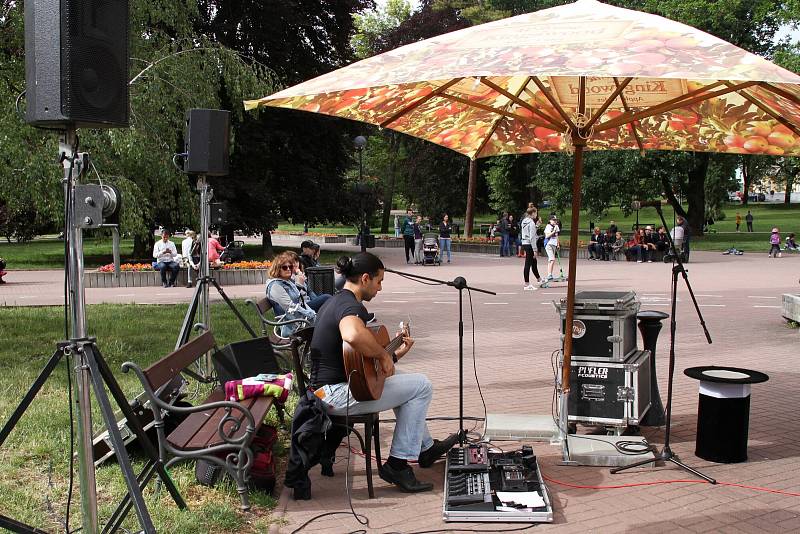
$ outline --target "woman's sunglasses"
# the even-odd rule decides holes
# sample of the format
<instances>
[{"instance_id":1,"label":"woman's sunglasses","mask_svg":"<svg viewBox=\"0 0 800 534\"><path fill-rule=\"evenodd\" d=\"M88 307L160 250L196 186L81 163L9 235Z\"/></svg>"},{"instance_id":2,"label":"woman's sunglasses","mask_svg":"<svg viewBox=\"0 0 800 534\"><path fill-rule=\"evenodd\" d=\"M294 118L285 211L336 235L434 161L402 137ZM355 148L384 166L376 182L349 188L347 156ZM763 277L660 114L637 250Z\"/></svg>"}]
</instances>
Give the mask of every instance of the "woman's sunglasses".
<instances>
[{"instance_id":1,"label":"woman's sunglasses","mask_svg":"<svg viewBox=\"0 0 800 534\"><path fill-rule=\"evenodd\" d=\"M282 265L281 268L281 270L292 270L293 266L291 265Z\"/></svg>"}]
</instances>

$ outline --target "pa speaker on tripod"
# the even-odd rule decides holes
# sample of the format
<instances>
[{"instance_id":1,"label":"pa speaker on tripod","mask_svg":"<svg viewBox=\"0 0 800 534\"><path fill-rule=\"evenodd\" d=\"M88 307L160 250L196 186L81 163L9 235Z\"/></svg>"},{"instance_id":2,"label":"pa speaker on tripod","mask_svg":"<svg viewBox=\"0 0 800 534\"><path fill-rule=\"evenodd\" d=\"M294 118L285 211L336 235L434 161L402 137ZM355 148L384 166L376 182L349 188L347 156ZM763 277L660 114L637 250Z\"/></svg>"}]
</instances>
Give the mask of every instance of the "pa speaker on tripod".
<instances>
[{"instance_id":1,"label":"pa speaker on tripod","mask_svg":"<svg viewBox=\"0 0 800 534\"><path fill-rule=\"evenodd\" d=\"M26 110L26 121L35 126L60 129L70 127L126 127L129 120L128 91L128 0L33 0L25 2Z\"/></svg>"},{"instance_id":2,"label":"pa speaker on tripod","mask_svg":"<svg viewBox=\"0 0 800 534\"><path fill-rule=\"evenodd\" d=\"M223 176L228 174L229 160L229 143L230 113L224 110L202 109L189 109L186 116L185 148L184 173L212 176Z\"/></svg>"}]
</instances>

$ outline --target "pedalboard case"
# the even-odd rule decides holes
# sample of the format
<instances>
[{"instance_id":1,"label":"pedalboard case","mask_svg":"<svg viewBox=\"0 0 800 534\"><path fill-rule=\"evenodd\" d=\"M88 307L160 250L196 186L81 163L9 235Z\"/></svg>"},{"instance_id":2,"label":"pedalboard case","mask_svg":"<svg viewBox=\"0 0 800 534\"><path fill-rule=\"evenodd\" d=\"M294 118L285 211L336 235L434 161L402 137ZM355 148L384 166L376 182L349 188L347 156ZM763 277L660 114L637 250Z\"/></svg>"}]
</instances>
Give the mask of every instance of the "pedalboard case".
<instances>
[{"instance_id":1,"label":"pedalboard case","mask_svg":"<svg viewBox=\"0 0 800 534\"><path fill-rule=\"evenodd\" d=\"M448 453L446 465L443 510L443 520L454 522L553 522L552 504L540 472L538 462L531 446L523 446L521 450L507 452L493 451L485 442L452 448Z\"/></svg>"},{"instance_id":2,"label":"pedalboard case","mask_svg":"<svg viewBox=\"0 0 800 534\"><path fill-rule=\"evenodd\" d=\"M634 291L582 291L576 292L572 333L572 359L582 361L613 362L623 362L636 351L637 343L636 316L641 306ZM560 327L564 336L567 306L566 298L562 298L556 306L560 314Z\"/></svg>"},{"instance_id":3,"label":"pedalboard case","mask_svg":"<svg viewBox=\"0 0 800 534\"><path fill-rule=\"evenodd\" d=\"M650 390L650 351L636 351L623 362L571 361L570 386L568 401L569 422L600 426L626 427L630 425L638 425L651 405Z\"/></svg>"}]
</instances>

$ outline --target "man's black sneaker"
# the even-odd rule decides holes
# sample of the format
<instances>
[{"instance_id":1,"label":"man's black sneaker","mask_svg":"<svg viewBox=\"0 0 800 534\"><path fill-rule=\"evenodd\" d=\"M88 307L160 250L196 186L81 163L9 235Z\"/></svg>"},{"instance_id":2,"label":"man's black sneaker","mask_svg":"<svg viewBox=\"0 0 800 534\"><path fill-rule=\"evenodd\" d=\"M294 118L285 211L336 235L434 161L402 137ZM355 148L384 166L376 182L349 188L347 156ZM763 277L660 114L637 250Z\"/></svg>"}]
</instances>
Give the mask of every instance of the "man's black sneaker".
<instances>
[{"instance_id":1,"label":"man's black sneaker","mask_svg":"<svg viewBox=\"0 0 800 534\"><path fill-rule=\"evenodd\" d=\"M414 493L426 491L433 489L433 484L428 482L422 482L418 481L411 467L407 466L403 469L399 470L392 468L388 463L384 463L379 470L379 474L380 478L389 483L394 484L402 491L408 493Z\"/></svg>"},{"instance_id":2,"label":"man's black sneaker","mask_svg":"<svg viewBox=\"0 0 800 534\"><path fill-rule=\"evenodd\" d=\"M458 441L458 433L454 433L443 440L435 440L432 446L426 450L421 452L418 459L418 463L420 467L425 468L431 467L437 459L438 459L448 452Z\"/></svg>"},{"instance_id":3,"label":"man's black sneaker","mask_svg":"<svg viewBox=\"0 0 800 534\"><path fill-rule=\"evenodd\" d=\"M376 321L376 317L374 313L370 312L369 311L366 315L366 324L368 324L372 323Z\"/></svg>"}]
</instances>

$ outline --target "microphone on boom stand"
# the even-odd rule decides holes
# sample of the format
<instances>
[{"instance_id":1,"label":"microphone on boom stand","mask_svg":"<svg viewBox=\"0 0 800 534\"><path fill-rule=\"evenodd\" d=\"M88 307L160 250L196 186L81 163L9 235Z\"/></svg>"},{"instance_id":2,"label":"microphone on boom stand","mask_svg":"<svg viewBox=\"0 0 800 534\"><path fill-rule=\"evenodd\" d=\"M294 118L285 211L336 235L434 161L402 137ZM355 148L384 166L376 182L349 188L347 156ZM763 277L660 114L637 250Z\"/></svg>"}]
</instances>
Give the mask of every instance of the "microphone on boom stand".
<instances>
[{"instance_id":1,"label":"microphone on boom stand","mask_svg":"<svg viewBox=\"0 0 800 534\"><path fill-rule=\"evenodd\" d=\"M459 349L459 443L462 447L465 442L465 434L463 422L463 394L464 390L463 381L463 340L464 336L463 319L463 290L465 289L492 295L496 295L495 292L468 286L466 279L460 276L451 281L436 279L399 271L388 268L384 268L385 272L393 273L406 278L428 281L443 285L447 285L453 287L459 291L459 320L458 327Z\"/></svg>"}]
</instances>

